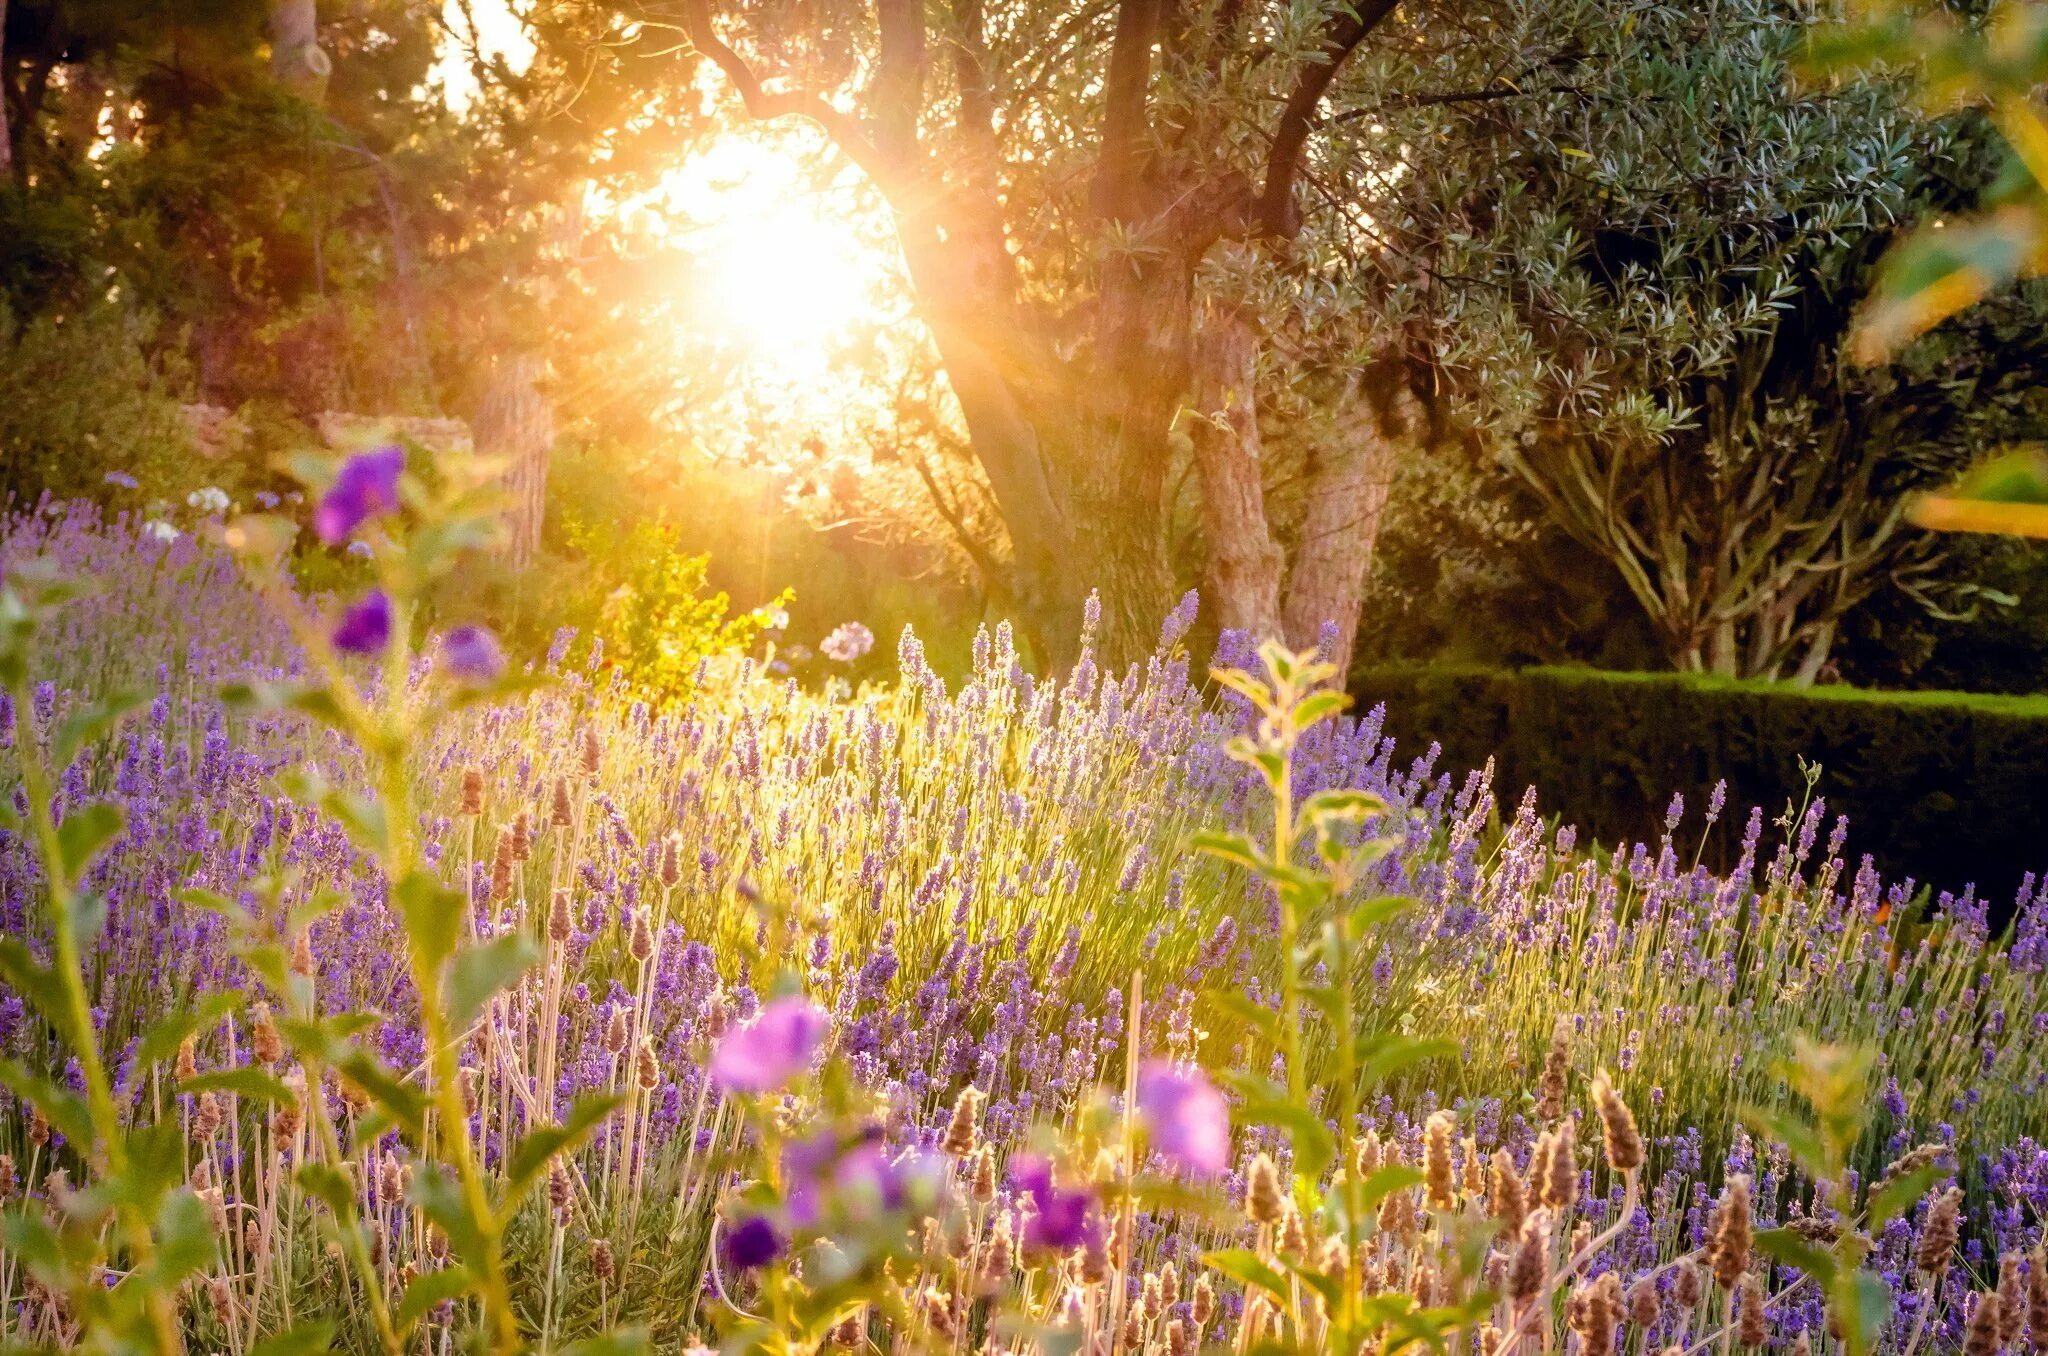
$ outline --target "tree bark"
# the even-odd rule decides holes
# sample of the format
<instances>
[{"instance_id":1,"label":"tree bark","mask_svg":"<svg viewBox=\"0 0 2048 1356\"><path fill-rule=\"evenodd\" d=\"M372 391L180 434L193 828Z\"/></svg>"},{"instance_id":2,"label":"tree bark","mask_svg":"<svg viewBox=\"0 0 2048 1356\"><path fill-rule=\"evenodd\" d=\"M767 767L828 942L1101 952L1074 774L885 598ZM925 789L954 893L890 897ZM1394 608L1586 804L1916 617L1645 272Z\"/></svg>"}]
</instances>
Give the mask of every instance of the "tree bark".
<instances>
[{"instance_id":1,"label":"tree bark","mask_svg":"<svg viewBox=\"0 0 2048 1356\"><path fill-rule=\"evenodd\" d=\"M1197 351L1201 406L1188 430L1202 484L1203 518L1208 554L1204 593L1211 600L1219 627L1264 639L1281 635L1280 597L1284 552L1273 538L1264 501L1263 448L1256 408L1256 338L1242 314L1231 312L1212 315L1202 332Z\"/></svg>"},{"instance_id":2,"label":"tree bark","mask_svg":"<svg viewBox=\"0 0 2048 1356\"><path fill-rule=\"evenodd\" d=\"M538 354L517 353L496 362L472 426L478 453L502 461L504 478L512 503L509 513L509 553L515 564L528 564L538 551L543 515L545 490L554 435L552 409L540 389L542 362Z\"/></svg>"},{"instance_id":3,"label":"tree bark","mask_svg":"<svg viewBox=\"0 0 2048 1356\"><path fill-rule=\"evenodd\" d=\"M5 46L5 35L8 0L0 0L0 176L13 176L15 166L8 105L12 95L12 82L9 70L9 61Z\"/></svg>"},{"instance_id":4,"label":"tree bark","mask_svg":"<svg viewBox=\"0 0 2048 1356\"><path fill-rule=\"evenodd\" d=\"M319 45L316 0L271 0L268 29L271 46L271 68L273 77L303 97L317 101L332 70L331 60Z\"/></svg>"},{"instance_id":5,"label":"tree bark","mask_svg":"<svg viewBox=\"0 0 2048 1356\"><path fill-rule=\"evenodd\" d=\"M1340 675L1348 670L1376 538L1397 465L1400 443L1419 421L1417 404L1405 386L1399 387L1384 412L1354 381L1340 407L1336 430L1316 452L1310 474L1306 510L1294 556L1283 614L1286 639L1296 648L1317 647L1323 660L1337 665Z\"/></svg>"}]
</instances>

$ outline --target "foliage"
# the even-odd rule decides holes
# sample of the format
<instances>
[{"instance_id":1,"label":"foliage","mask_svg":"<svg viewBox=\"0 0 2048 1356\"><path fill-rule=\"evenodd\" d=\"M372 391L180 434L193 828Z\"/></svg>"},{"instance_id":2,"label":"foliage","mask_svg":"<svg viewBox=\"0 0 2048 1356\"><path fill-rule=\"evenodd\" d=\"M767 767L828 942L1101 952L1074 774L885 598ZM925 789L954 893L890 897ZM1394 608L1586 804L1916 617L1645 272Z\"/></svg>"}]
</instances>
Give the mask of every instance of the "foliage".
<instances>
[{"instance_id":1,"label":"foliage","mask_svg":"<svg viewBox=\"0 0 2048 1356\"><path fill-rule=\"evenodd\" d=\"M111 472L131 476L153 494L183 496L191 473L192 439L171 383L148 356L145 334L116 306L93 307L66 318L44 315L18 322L0 303L0 497L30 504L46 493L58 498L111 494L104 478Z\"/></svg>"},{"instance_id":2,"label":"foliage","mask_svg":"<svg viewBox=\"0 0 2048 1356\"><path fill-rule=\"evenodd\" d=\"M1503 785L1537 787L1545 801L1603 842L1654 841L1665 832L1662 809L1673 790L1697 806L1718 782L1736 804L1802 809L1809 793L1808 767L1822 769L1810 790L1827 809L1870 833L1866 846L1883 872L1952 887L1975 881L1977 897L1957 906L1980 911L2044 867L2036 824L2012 807L2034 805L2048 792L2048 699L1935 692L1886 693L1834 686L1795 691L1774 684L1582 669L1389 666L1355 670L1351 689L1362 701L1387 705L1389 729L1405 738L1422 733L1439 742L1453 767L1491 763ZM1711 859L1725 865L1737 850L1733 835L1710 843Z\"/></svg>"}]
</instances>

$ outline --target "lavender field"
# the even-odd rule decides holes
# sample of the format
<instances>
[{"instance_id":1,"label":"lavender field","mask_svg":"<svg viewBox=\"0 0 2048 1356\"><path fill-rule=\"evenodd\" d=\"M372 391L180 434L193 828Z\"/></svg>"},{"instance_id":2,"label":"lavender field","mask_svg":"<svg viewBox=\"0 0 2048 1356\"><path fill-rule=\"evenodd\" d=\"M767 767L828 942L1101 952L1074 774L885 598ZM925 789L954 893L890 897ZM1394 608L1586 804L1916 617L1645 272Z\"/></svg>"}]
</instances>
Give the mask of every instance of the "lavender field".
<instances>
[{"instance_id":1,"label":"lavender field","mask_svg":"<svg viewBox=\"0 0 2048 1356\"><path fill-rule=\"evenodd\" d=\"M1126 671L1027 672L1003 628L977 638L971 677L944 682L906 632L891 682L803 688L736 656L709 662L689 701L651 705L567 635L534 674L511 673L486 633L411 631L415 593L459 561L466 504L399 483L353 462L316 506L318 536L369 543L375 580L348 598L302 598L260 562L264 526L195 520L177 535L57 502L0 523L7 628L0 1027L8 1090L0 1116L0 1324L10 1345L131 1351L651 1349L1130 1352L1451 1349L1495 1353L2048 1351L2048 901L2025 891L2003 936L1983 899L1876 878L1826 807L1671 806L1661 842L1592 849L1527 797L1382 738L1379 712L1341 714L1314 659L1226 637L1211 679L1184 645L1194 599L1164 619L1156 654ZM1708 837L1740 846L1726 875L1696 865Z\"/></svg>"}]
</instances>

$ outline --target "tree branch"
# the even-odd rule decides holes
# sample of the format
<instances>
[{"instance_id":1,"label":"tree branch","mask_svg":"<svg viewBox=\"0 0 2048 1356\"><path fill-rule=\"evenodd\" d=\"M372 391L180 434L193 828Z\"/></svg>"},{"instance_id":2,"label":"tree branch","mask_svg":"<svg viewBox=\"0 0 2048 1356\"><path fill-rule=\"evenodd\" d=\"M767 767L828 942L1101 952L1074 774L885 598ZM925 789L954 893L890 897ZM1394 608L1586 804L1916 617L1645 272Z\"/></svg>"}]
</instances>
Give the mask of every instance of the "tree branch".
<instances>
[{"instance_id":1,"label":"tree branch","mask_svg":"<svg viewBox=\"0 0 2048 1356\"><path fill-rule=\"evenodd\" d=\"M1319 56L1301 66L1277 124L1268 154L1265 179L1257 214L1262 231L1288 238L1299 232L1300 220L1293 192L1302 152L1315 120L1315 111L1347 58L1395 7L1399 0L1365 0L1354 8L1346 8L1331 17Z\"/></svg>"},{"instance_id":2,"label":"tree branch","mask_svg":"<svg viewBox=\"0 0 2048 1356\"><path fill-rule=\"evenodd\" d=\"M917 153L918 124L922 110L926 36L923 0L876 0L880 47L872 90L873 118L879 149L899 166L913 164Z\"/></svg>"},{"instance_id":3,"label":"tree branch","mask_svg":"<svg viewBox=\"0 0 2048 1356\"><path fill-rule=\"evenodd\" d=\"M1160 0L1120 0L1108 66L1104 122L1095 189L1097 209L1109 218L1121 220L1136 216L1146 148L1146 105L1151 69L1151 53L1158 34Z\"/></svg>"}]
</instances>

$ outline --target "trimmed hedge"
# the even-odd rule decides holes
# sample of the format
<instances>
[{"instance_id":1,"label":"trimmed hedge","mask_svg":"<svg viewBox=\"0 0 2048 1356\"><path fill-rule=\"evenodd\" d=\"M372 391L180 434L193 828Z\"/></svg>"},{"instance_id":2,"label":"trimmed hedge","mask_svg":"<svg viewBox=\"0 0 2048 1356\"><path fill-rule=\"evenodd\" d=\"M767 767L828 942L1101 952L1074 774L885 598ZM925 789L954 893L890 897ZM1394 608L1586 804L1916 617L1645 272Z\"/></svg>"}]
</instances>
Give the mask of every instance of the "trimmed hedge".
<instances>
[{"instance_id":1,"label":"trimmed hedge","mask_svg":"<svg viewBox=\"0 0 2048 1356\"><path fill-rule=\"evenodd\" d=\"M1622 673L1565 668L1496 669L1390 665L1356 671L1351 686L1360 711L1385 703L1388 731L1408 753L1442 743L1440 766L1461 771L1496 758L1495 793L1509 812L1524 786L1535 785L1543 813L1557 814L1600 842L1657 841L1672 792L1683 792L1688 812L1680 843L1696 843L1707 795L1718 778L1729 784L1729 805L1708 844L1707 859L1724 868L1738 849L1749 805L1762 805L1767 823L1805 795L1800 758L1823 765L1816 793L1826 798L1828 827L1837 813L1849 815L1848 860L1869 853L1889 881L1908 875L1939 890L1975 884L2002 920L2025 871L2048 871L2048 699L1937 692L1878 692L1836 687L1807 689L1673 674Z\"/></svg>"}]
</instances>

